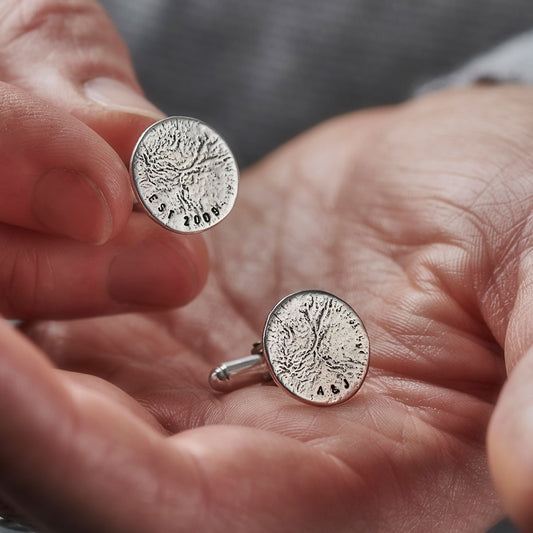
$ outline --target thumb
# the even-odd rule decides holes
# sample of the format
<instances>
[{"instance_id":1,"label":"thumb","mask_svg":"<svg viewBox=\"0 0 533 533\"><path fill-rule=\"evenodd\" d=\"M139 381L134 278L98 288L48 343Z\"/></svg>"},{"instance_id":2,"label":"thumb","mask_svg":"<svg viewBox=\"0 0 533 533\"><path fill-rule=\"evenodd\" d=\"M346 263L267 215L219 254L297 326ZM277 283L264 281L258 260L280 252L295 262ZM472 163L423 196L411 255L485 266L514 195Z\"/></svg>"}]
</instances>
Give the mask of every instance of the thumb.
<instances>
[{"instance_id":1,"label":"thumb","mask_svg":"<svg viewBox=\"0 0 533 533\"><path fill-rule=\"evenodd\" d=\"M522 531L533 531L533 452L533 329L531 319L533 311L533 286L530 273L533 267L531 254L525 254L518 278L519 287L510 320L505 343L505 354L509 377L500 395L489 426L487 443L490 468L495 483L507 512L511 518Z\"/></svg>"},{"instance_id":2,"label":"thumb","mask_svg":"<svg viewBox=\"0 0 533 533\"><path fill-rule=\"evenodd\" d=\"M0 4L0 65L0 72L5 72L3 80L28 90L64 109L83 121L111 144L124 161L128 161L133 148L141 132L153 122L163 117L162 113L145 98L135 76L127 48L104 10L92 0L6 0Z\"/></svg>"},{"instance_id":3,"label":"thumb","mask_svg":"<svg viewBox=\"0 0 533 533\"><path fill-rule=\"evenodd\" d=\"M533 497L533 349L530 349L515 368L503 390L489 427L488 440L488 449L491 472L507 513L522 531L533 531L533 509L531 504Z\"/></svg>"}]
</instances>

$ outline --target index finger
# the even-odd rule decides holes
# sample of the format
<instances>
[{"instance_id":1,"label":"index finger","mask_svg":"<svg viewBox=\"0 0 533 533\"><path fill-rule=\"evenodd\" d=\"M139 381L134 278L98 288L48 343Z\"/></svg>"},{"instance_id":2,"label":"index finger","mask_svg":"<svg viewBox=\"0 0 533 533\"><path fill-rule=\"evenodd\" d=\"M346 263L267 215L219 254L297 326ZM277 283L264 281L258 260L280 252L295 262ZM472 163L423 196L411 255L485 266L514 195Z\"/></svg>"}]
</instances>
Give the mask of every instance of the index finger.
<instances>
[{"instance_id":1,"label":"index finger","mask_svg":"<svg viewBox=\"0 0 533 533\"><path fill-rule=\"evenodd\" d=\"M0 222L51 234L64 236L84 242L101 243L118 234L124 226L132 208L132 196L127 169L115 151L98 135L76 118L19 89L4 83L0 83L0 122L2 126L0 133Z\"/></svg>"}]
</instances>

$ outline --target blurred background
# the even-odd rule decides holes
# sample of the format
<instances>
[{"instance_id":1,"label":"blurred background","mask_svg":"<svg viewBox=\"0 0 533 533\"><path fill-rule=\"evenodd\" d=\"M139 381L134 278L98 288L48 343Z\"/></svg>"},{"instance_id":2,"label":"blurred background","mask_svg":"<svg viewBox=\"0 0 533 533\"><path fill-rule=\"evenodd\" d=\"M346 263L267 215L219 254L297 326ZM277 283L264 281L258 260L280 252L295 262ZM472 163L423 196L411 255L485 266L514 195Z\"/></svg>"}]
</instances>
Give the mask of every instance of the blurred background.
<instances>
[{"instance_id":1,"label":"blurred background","mask_svg":"<svg viewBox=\"0 0 533 533\"><path fill-rule=\"evenodd\" d=\"M102 0L130 47L142 84L151 99L167 113L201 118L223 134L244 168L286 140L328 117L359 108L394 103L409 97L414 89L428 80L454 69L473 56L481 53L515 35L533 28L533 3L529 0L150 0Z\"/></svg>"},{"instance_id":2,"label":"blurred background","mask_svg":"<svg viewBox=\"0 0 533 533\"><path fill-rule=\"evenodd\" d=\"M251 164L288 139L328 117L365 107L391 104L409 98L419 86L432 79L452 71L474 56L484 53L503 41L533 28L533 3L529 0L267 0L101 0L129 45L142 85L152 101L168 114L193 116L204 120L220 132L232 148L242 168ZM516 530L505 521L492 528L491 533L508 533Z\"/></svg>"}]
</instances>

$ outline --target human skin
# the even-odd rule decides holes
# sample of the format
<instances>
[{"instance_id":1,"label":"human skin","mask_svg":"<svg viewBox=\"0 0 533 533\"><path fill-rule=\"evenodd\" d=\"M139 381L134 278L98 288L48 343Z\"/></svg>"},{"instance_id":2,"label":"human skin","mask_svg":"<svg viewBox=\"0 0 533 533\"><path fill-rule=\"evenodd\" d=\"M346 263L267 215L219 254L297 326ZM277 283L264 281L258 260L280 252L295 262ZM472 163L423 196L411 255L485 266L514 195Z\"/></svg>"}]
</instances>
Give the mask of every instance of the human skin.
<instances>
[{"instance_id":1,"label":"human skin","mask_svg":"<svg viewBox=\"0 0 533 533\"><path fill-rule=\"evenodd\" d=\"M190 301L202 288L208 272L208 259L203 238L173 235L151 224L145 217L131 218L133 198L126 164L135 142L144 129L164 115L145 99L135 77L127 50L104 11L94 2L87 0L5 0L0 3L0 160L0 246L2 253L0 264L0 312L8 316L22 318L53 316L73 317L177 305ZM160 280L154 288L153 279Z\"/></svg>"},{"instance_id":2,"label":"human skin","mask_svg":"<svg viewBox=\"0 0 533 533\"><path fill-rule=\"evenodd\" d=\"M475 88L441 93L395 107L361 112L334 119L290 142L244 174L239 199L232 215L207 235L213 262L208 286L195 302L182 310L89 319L28 323L23 329L37 347L5 325L1 337L2 417L1 484L8 501L44 531L359 531L483 531L502 515L495 485L511 517L526 531L531 530L531 400L530 258L532 197L533 90L517 87ZM321 408L299 403L275 386L252 386L222 395L209 390L206 378L211 367L224 360L244 355L259 336L268 311L282 296L305 287L332 291L354 306L366 325L371 341L370 371L355 399L341 406ZM511 376L498 399L508 368Z\"/></svg>"}]
</instances>

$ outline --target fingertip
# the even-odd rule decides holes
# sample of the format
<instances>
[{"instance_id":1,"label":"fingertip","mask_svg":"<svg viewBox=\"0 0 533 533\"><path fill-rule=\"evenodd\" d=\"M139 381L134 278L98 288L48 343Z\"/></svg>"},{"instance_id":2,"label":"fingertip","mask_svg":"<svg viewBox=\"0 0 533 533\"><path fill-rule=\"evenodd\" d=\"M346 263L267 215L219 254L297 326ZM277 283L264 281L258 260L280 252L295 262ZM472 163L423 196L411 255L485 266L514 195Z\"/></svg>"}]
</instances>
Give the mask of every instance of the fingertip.
<instances>
[{"instance_id":1,"label":"fingertip","mask_svg":"<svg viewBox=\"0 0 533 533\"><path fill-rule=\"evenodd\" d=\"M119 234L124 228L131 212L133 200L127 167L109 144L90 128L79 120L22 90L5 84L0 84L0 94L7 101L1 113L3 130L0 153L2 164L0 175L3 193L0 198L0 222L88 243L102 243Z\"/></svg>"},{"instance_id":2,"label":"fingertip","mask_svg":"<svg viewBox=\"0 0 533 533\"><path fill-rule=\"evenodd\" d=\"M101 232L100 239L93 241L96 244L103 244L118 236L125 229L132 212L134 199L130 183L128 170L113 150L109 149L109 152L106 164L101 170L98 176L94 176L93 180L100 191L105 201L109 215L109 219L107 227Z\"/></svg>"},{"instance_id":3,"label":"fingertip","mask_svg":"<svg viewBox=\"0 0 533 533\"><path fill-rule=\"evenodd\" d=\"M533 350L530 349L513 371L500 396L489 426L487 439L489 463L493 479L508 514L521 530L533 531L533 467L533 386Z\"/></svg>"}]
</instances>

